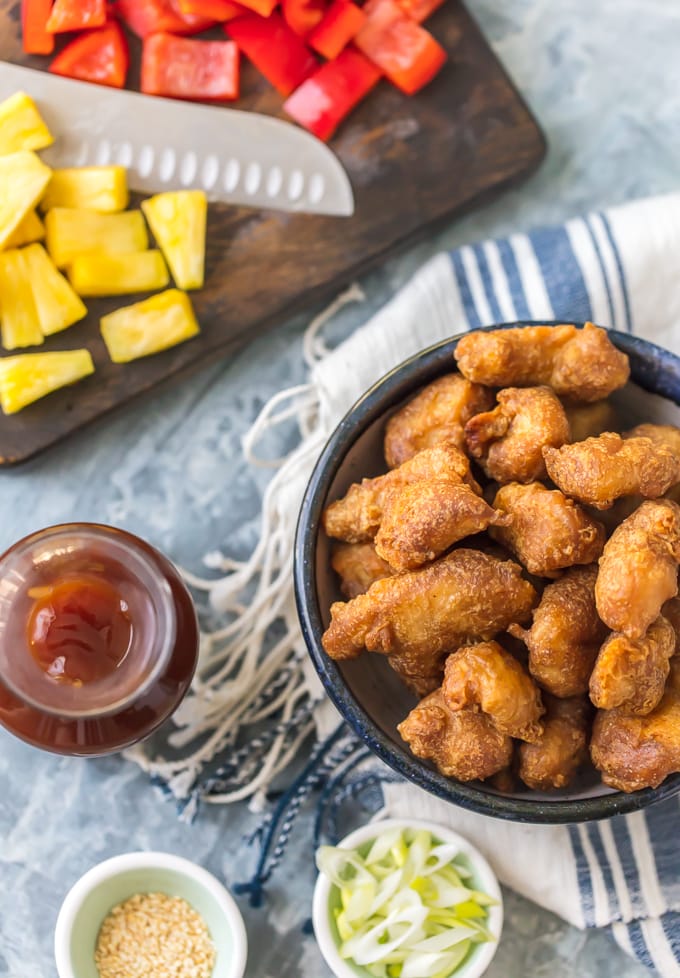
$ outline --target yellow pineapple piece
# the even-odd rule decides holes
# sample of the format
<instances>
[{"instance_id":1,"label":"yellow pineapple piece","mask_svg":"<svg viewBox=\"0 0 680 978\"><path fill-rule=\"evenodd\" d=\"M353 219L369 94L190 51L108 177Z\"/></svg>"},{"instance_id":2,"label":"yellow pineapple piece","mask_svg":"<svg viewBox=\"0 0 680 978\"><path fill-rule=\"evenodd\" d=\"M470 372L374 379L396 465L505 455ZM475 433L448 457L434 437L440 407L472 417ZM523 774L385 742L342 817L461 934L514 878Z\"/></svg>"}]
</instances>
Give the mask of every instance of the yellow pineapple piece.
<instances>
[{"instance_id":1,"label":"yellow pineapple piece","mask_svg":"<svg viewBox=\"0 0 680 978\"><path fill-rule=\"evenodd\" d=\"M28 267L23 253L19 248L0 253L0 312L2 343L6 350L42 344L44 341L34 300Z\"/></svg>"},{"instance_id":2,"label":"yellow pineapple piece","mask_svg":"<svg viewBox=\"0 0 680 978\"><path fill-rule=\"evenodd\" d=\"M116 363L124 363L165 350L193 337L200 331L189 297L181 290L171 289L143 301L117 310L101 318L101 332L112 361Z\"/></svg>"},{"instance_id":3,"label":"yellow pineapple piece","mask_svg":"<svg viewBox=\"0 0 680 978\"><path fill-rule=\"evenodd\" d=\"M75 258L68 270L68 277L75 291L82 296L110 296L158 290L166 287L169 282L169 274L161 252L157 250L151 250L134 254L122 255L82 255Z\"/></svg>"},{"instance_id":4,"label":"yellow pineapple piece","mask_svg":"<svg viewBox=\"0 0 680 978\"><path fill-rule=\"evenodd\" d=\"M36 243L24 248L22 254L27 267L35 306L41 331L45 337L61 331L83 318L87 313L87 308L66 279L58 270L47 254L42 245Z\"/></svg>"},{"instance_id":5,"label":"yellow pineapple piece","mask_svg":"<svg viewBox=\"0 0 680 978\"><path fill-rule=\"evenodd\" d=\"M0 104L0 155L10 154L22 150L39 150L49 146L55 141L32 99L23 92L18 92Z\"/></svg>"},{"instance_id":6,"label":"yellow pineapple piece","mask_svg":"<svg viewBox=\"0 0 680 978\"><path fill-rule=\"evenodd\" d=\"M43 240L45 236L45 228L43 223L35 210L30 210L12 233L5 243L5 248L15 248L20 246L38 241Z\"/></svg>"},{"instance_id":7,"label":"yellow pineapple piece","mask_svg":"<svg viewBox=\"0 0 680 978\"><path fill-rule=\"evenodd\" d=\"M43 212L55 207L90 210L105 213L122 211L127 207L129 199L126 170L123 166L112 165L55 169L40 204Z\"/></svg>"},{"instance_id":8,"label":"yellow pineapple piece","mask_svg":"<svg viewBox=\"0 0 680 978\"><path fill-rule=\"evenodd\" d=\"M77 256L84 254L127 254L146 251L148 247L148 235L141 211L135 210L112 214L104 214L80 209L54 208L45 215L47 250L58 268L62 268L72 263Z\"/></svg>"},{"instance_id":9,"label":"yellow pineapple piece","mask_svg":"<svg viewBox=\"0 0 680 978\"><path fill-rule=\"evenodd\" d=\"M141 206L153 234L167 261L176 284L180 289L197 289L204 285L204 277L207 205L206 194L201 190L161 193L142 202Z\"/></svg>"},{"instance_id":10,"label":"yellow pineapple piece","mask_svg":"<svg viewBox=\"0 0 680 978\"><path fill-rule=\"evenodd\" d=\"M35 206L49 181L52 171L31 151L20 151L0 157L0 248L4 247L7 241L26 216Z\"/></svg>"},{"instance_id":11,"label":"yellow pineapple piece","mask_svg":"<svg viewBox=\"0 0 680 978\"><path fill-rule=\"evenodd\" d=\"M8 415L16 413L29 404L60 388L71 384L93 373L95 369L90 352L86 348L72 351L41 353L18 355L0 359L0 404L4 413Z\"/></svg>"}]
</instances>

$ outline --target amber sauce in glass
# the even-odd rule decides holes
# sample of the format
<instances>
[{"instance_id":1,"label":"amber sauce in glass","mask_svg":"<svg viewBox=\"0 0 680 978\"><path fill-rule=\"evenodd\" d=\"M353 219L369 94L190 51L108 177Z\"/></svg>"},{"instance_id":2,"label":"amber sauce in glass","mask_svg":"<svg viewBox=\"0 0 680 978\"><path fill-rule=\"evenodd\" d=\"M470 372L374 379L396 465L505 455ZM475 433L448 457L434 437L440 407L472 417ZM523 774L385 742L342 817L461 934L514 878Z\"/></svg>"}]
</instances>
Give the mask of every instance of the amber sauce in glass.
<instances>
[{"instance_id":1,"label":"amber sauce in glass","mask_svg":"<svg viewBox=\"0 0 680 978\"><path fill-rule=\"evenodd\" d=\"M163 555L135 536L113 528L91 524L72 524L48 529L19 542L0 558L0 725L33 745L61 753L85 755L114 752L147 736L172 713L189 687L197 659L198 629L193 602L176 569Z\"/></svg>"}]
</instances>

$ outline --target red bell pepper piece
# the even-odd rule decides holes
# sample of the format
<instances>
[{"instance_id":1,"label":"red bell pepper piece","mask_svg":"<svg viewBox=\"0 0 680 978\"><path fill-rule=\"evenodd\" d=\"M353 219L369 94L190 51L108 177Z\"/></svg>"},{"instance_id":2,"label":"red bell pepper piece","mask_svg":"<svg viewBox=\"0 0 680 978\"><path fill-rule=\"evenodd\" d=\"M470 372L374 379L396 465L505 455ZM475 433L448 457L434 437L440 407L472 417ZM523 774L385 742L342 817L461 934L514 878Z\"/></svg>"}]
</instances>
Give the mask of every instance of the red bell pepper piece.
<instances>
[{"instance_id":1,"label":"red bell pepper piece","mask_svg":"<svg viewBox=\"0 0 680 978\"><path fill-rule=\"evenodd\" d=\"M281 6L284 19L294 32L302 36L306 36L320 23L323 18L326 7L326 0L281 0Z\"/></svg>"},{"instance_id":2,"label":"red bell pepper piece","mask_svg":"<svg viewBox=\"0 0 680 978\"><path fill-rule=\"evenodd\" d=\"M431 34L405 14L396 0L368 0L363 9L368 19L353 41L356 46L369 58L382 68L389 80L407 94L414 94L432 79L442 67L447 58L446 52Z\"/></svg>"},{"instance_id":3,"label":"red bell pepper piece","mask_svg":"<svg viewBox=\"0 0 680 978\"><path fill-rule=\"evenodd\" d=\"M147 94L194 100L224 101L239 98L239 52L236 44L230 41L209 41L181 38L164 32L148 36L143 43L141 70L141 91Z\"/></svg>"},{"instance_id":4,"label":"red bell pepper piece","mask_svg":"<svg viewBox=\"0 0 680 978\"><path fill-rule=\"evenodd\" d=\"M55 43L54 35L47 31L46 25L50 15L52 6L52 0L22 0L21 12L23 49L26 53L37 54L51 54L54 49Z\"/></svg>"},{"instance_id":5,"label":"red bell pepper piece","mask_svg":"<svg viewBox=\"0 0 680 978\"><path fill-rule=\"evenodd\" d=\"M55 33L95 28L103 26L106 20L106 0L55 0L50 16L47 22L47 30Z\"/></svg>"},{"instance_id":6,"label":"red bell pepper piece","mask_svg":"<svg viewBox=\"0 0 680 978\"><path fill-rule=\"evenodd\" d=\"M267 19L253 13L235 19L227 24L224 29L237 44L240 49L277 90L285 97L294 91L318 67L318 62L300 37L293 32L278 13L272 13Z\"/></svg>"},{"instance_id":7,"label":"red bell pepper piece","mask_svg":"<svg viewBox=\"0 0 680 978\"><path fill-rule=\"evenodd\" d=\"M116 15L126 23L130 30L142 39L153 33L168 32L182 35L198 33L212 26L214 21L206 18L182 13L168 0L116 0L114 7Z\"/></svg>"},{"instance_id":8,"label":"red bell pepper piece","mask_svg":"<svg viewBox=\"0 0 680 978\"><path fill-rule=\"evenodd\" d=\"M225 22L246 13L247 8L233 0L177 0L177 5L180 13L199 16L219 22Z\"/></svg>"},{"instance_id":9,"label":"red bell pepper piece","mask_svg":"<svg viewBox=\"0 0 680 978\"><path fill-rule=\"evenodd\" d=\"M423 22L437 9L446 1L444 0L396 0L403 11L414 20L419 23Z\"/></svg>"},{"instance_id":10,"label":"red bell pepper piece","mask_svg":"<svg viewBox=\"0 0 680 978\"><path fill-rule=\"evenodd\" d=\"M286 112L320 139L328 140L343 119L359 101L367 95L378 82L382 74L378 67L350 45L333 61L326 62L288 98L283 107Z\"/></svg>"},{"instance_id":11,"label":"red bell pepper piece","mask_svg":"<svg viewBox=\"0 0 680 978\"><path fill-rule=\"evenodd\" d=\"M321 21L310 34L307 39L310 46L321 55L330 60L335 59L346 46L356 35L366 21L366 16L362 10L349 0L334 0Z\"/></svg>"},{"instance_id":12,"label":"red bell pepper piece","mask_svg":"<svg viewBox=\"0 0 680 978\"><path fill-rule=\"evenodd\" d=\"M248 10L256 13L263 17L268 18L272 13L278 4L278 0L240 0Z\"/></svg>"},{"instance_id":13,"label":"red bell pepper piece","mask_svg":"<svg viewBox=\"0 0 680 978\"><path fill-rule=\"evenodd\" d=\"M110 21L104 27L80 34L63 49L52 62L49 67L50 72L71 78L119 88L124 87L129 61L128 45L122 30L116 22Z\"/></svg>"}]
</instances>

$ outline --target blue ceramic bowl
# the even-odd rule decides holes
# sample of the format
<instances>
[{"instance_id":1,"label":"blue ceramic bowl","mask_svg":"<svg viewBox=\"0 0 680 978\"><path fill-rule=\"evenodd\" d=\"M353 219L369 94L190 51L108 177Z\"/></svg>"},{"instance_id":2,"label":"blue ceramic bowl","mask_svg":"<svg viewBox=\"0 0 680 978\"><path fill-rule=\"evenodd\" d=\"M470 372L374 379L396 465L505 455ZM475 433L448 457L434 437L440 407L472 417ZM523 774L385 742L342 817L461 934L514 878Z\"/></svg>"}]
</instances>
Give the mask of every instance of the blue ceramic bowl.
<instances>
[{"instance_id":1,"label":"blue ceramic bowl","mask_svg":"<svg viewBox=\"0 0 680 978\"><path fill-rule=\"evenodd\" d=\"M680 775L670 776L657 790L647 789L628 794L608 789L594 775L566 790L545 795L527 790L513 794L501 794L482 782L462 783L443 776L429 763L414 757L395 729L416 702L381 655L366 654L356 660L336 663L325 654L320 640L330 619L329 608L333 601L342 600L330 561L330 543L322 531L321 516L326 505L344 494L351 483L384 471L382 444L385 423L392 413L426 384L454 369L453 353L459 337L455 336L426 350L397 367L374 386L353 407L332 434L315 467L302 504L296 538L294 578L299 619L310 656L328 694L350 726L376 755L411 782L447 801L490 816L521 821L545 823L580 822L635 811L680 792ZM612 341L631 358L631 382L612 397L625 428L644 421L680 424L680 358L642 339L611 330ZM535 324L524 322L490 328L494 329Z\"/></svg>"}]
</instances>

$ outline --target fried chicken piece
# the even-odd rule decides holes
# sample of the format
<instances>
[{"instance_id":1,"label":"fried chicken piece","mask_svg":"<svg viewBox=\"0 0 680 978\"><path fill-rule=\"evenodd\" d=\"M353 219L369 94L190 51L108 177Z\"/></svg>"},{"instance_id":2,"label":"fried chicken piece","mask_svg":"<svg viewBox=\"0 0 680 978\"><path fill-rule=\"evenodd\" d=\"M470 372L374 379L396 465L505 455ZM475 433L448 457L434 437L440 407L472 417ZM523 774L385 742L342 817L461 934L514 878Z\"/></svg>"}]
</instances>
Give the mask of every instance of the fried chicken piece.
<instances>
[{"instance_id":1,"label":"fried chicken piece","mask_svg":"<svg viewBox=\"0 0 680 978\"><path fill-rule=\"evenodd\" d=\"M613 432L606 432L597 437L559 448L545 447L543 453L548 474L552 480L566 495L598 509L608 509L619 497L639 494L645 498L658 498L680 479L680 457L665 445L656 443L647 437L633 437L625 439Z\"/></svg>"},{"instance_id":2,"label":"fried chicken piece","mask_svg":"<svg viewBox=\"0 0 680 978\"><path fill-rule=\"evenodd\" d=\"M331 561L331 565L340 578L340 590L348 600L366 592L375 581L391 576L393 572L389 564L378 555L372 543L341 543L334 546Z\"/></svg>"},{"instance_id":3,"label":"fried chicken piece","mask_svg":"<svg viewBox=\"0 0 680 978\"><path fill-rule=\"evenodd\" d=\"M564 406L570 428L571 442L576 443L591 437L595 437L606 431L614 431L619 427L618 414L611 402L607 400L603 400L592 403L574 405L567 402Z\"/></svg>"},{"instance_id":4,"label":"fried chicken piece","mask_svg":"<svg viewBox=\"0 0 680 978\"><path fill-rule=\"evenodd\" d=\"M597 564L584 567L575 567L565 572L563 576L546 588L539 604L533 613L533 624L526 631L516 624L511 625L508 630L511 635L524 641L529 651L528 669L531 674L543 688L556 697L565 698L587 693L592 669L607 631L596 610L594 590L598 572Z\"/></svg>"},{"instance_id":5,"label":"fried chicken piece","mask_svg":"<svg viewBox=\"0 0 680 978\"><path fill-rule=\"evenodd\" d=\"M662 608L661 614L670 624L674 630L676 638L675 653L680 652L680 598L674 597L665 603Z\"/></svg>"},{"instance_id":6,"label":"fried chicken piece","mask_svg":"<svg viewBox=\"0 0 680 978\"><path fill-rule=\"evenodd\" d=\"M618 708L629 714L645 715L651 712L660 702L670 668L669 659L676 651L676 634L674 628L665 618L659 616L640 639L634 640L615 632L606 640L599 653L590 680L590 699L596 707L607 710Z\"/></svg>"},{"instance_id":7,"label":"fried chicken piece","mask_svg":"<svg viewBox=\"0 0 680 978\"><path fill-rule=\"evenodd\" d=\"M508 526L497 525L489 528L490 535L510 549L530 573L542 576L554 576L555 571L578 564L591 564L602 554L606 534L602 525L588 516L582 508L558 490L549 490L539 483L525 485L511 483L500 488L494 500L493 507L513 518Z\"/></svg>"},{"instance_id":8,"label":"fried chicken piece","mask_svg":"<svg viewBox=\"0 0 680 978\"><path fill-rule=\"evenodd\" d=\"M433 560L459 540L482 531L492 524L504 524L508 519L487 504L483 498L475 494L467 485L434 481L413 484L395 490L386 496L380 528L375 538L376 552L396 571L413 569Z\"/></svg>"},{"instance_id":9,"label":"fried chicken piece","mask_svg":"<svg viewBox=\"0 0 680 978\"><path fill-rule=\"evenodd\" d=\"M631 792L648 787L657 788L670 773L680 772L680 661L675 656L671 661L671 670L664 694L658 706L645 716L631 716L621 709L598 711L594 724L590 748L592 762L601 773L603 782L609 786L625 792Z\"/></svg>"},{"instance_id":10,"label":"fried chicken piece","mask_svg":"<svg viewBox=\"0 0 680 978\"><path fill-rule=\"evenodd\" d=\"M665 447L677 456L680 456L680 428L672 425L656 424L645 423L638 425L624 434L624 439L642 437L649 438L655 445Z\"/></svg>"},{"instance_id":11,"label":"fried chicken piece","mask_svg":"<svg viewBox=\"0 0 680 978\"><path fill-rule=\"evenodd\" d=\"M384 502L389 492L405 485L430 481L460 483L466 484L476 492L482 492L471 473L469 460L461 450L451 445L442 445L421 451L402 465L381 476L353 484L344 497L332 503L326 508L323 518L324 528L328 536L354 543L366 542L374 538L380 526Z\"/></svg>"},{"instance_id":12,"label":"fried chicken piece","mask_svg":"<svg viewBox=\"0 0 680 978\"><path fill-rule=\"evenodd\" d=\"M464 427L466 422L477 413L487 410L493 405L494 400L492 392L486 388L471 382L456 372L437 379L427 386L389 419L386 427L384 443L385 458L389 468L393 468L408 460L420 451L438 444L451 444L459 448L464 448Z\"/></svg>"},{"instance_id":13,"label":"fried chicken piece","mask_svg":"<svg viewBox=\"0 0 680 978\"><path fill-rule=\"evenodd\" d=\"M493 387L519 387L548 385L560 396L576 402L591 402L603 399L627 382L630 371L628 357L613 346L605 330L588 323L579 331L573 325L539 326L470 333L460 339L454 354L461 373L471 381Z\"/></svg>"},{"instance_id":14,"label":"fried chicken piece","mask_svg":"<svg viewBox=\"0 0 680 978\"><path fill-rule=\"evenodd\" d=\"M613 631L622 633L631 639L640 639L659 615L662 605L678 591L678 564L680 560L680 506L669 499L645 502L615 530L605 546L599 565L599 571L595 589L596 603L599 616Z\"/></svg>"},{"instance_id":15,"label":"fried chicken piece","mask_svg":"<svg viewBox=\"0 0 680 978\"><path fill-rule=\"evenodd\" d=\"M442 691L447 704L453 711L468 708L479 709L491 719L497 730L512 737L532 742L539 740L543 729L539 719L545 712L539 690L529 675L517 660L494 641L462 647L446 659Z\"/></svg>"},{"instance_id":16,"label":"fried chicken piece","mask_svg":"<svg viewBox=\"0 0 680 978\"><path fill-rule=\"evenodd\" d=\"M331 658L338 660L356 658L364 649L388 655L391 664L413 689L433 689L432 682L441 676L444 655L472 638L487 639L505 629L512 621L526 621L537 598L535 590L521 575L521 568L513 562L500 560L474 550L458 549L434 563L419 570L377 581L367 592L346 603L336 602L331 607L331 622L322 639L324 649Z\"/></svg>"},{"instance_id":17,"label":"fried chicken piece","mask_svg":"<svg viewBox=\"0 0 680 978\"><path fill-rule=\"evenodd\" d=\"M519 777L530 789L541 791L548 791L567 787L571 784L578 770L588 760L588 738L592 708L586 696L580 696L563 699L545 696L546 714L543 720L543 733L535 743L522 743L519 747Z\"/></svg>"},{"instance_id":18,"label":"fried chicken piece","mask_svg":"<svg viewBox=\"0 0 680 978\"><path fill-rule=\"evenodd\" d=\"M437 689L420 702L397 728L402 738L409 746L414 755L425 760L432 760L442 775L449 777L454 777L461 781L484 780L508 766L512 757L513 743L511 738L499 732L487 716L481 713L463 709L454 712L446 704L441 689Z\"/></svg>"},{"instance_id":19,"label":"fried chicken piece","mask_svg":"<svg viewBox=\"0 0 680 978\"><path fill-rule=\"evenodd\" d=\"M506 388L497 394L498 405L494 409L471 418L465 426L465 439L470 456L478 460L488 477L502 484L515 481L525 483L546 477L546 471L542 451L544 446L560 447L570 440L569 424L561 402L549 387L531 387L527 388Z\"/></svg>"}]
</instances>

